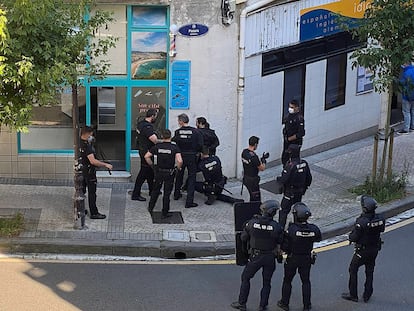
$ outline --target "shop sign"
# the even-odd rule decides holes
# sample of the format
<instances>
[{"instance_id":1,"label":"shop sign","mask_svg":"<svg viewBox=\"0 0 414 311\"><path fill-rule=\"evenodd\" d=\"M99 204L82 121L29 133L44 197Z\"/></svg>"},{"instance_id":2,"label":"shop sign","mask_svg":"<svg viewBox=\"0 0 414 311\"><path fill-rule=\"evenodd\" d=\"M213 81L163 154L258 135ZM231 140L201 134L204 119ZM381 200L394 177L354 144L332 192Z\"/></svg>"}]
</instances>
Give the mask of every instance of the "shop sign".
<instances>
[{"instance_id":1,"label":"shop sign","mask_svg":"<svg viewBox=\"0 0 414 311\"><path fill-rule=\"evenodd\" d=\"M201 36L207 33L208 31L208 26L202 24L198 24L196 23L194 24L188 24L180 27L178 31L181 35L189 37L192 37Z\"/></svg>"}]
</instances>

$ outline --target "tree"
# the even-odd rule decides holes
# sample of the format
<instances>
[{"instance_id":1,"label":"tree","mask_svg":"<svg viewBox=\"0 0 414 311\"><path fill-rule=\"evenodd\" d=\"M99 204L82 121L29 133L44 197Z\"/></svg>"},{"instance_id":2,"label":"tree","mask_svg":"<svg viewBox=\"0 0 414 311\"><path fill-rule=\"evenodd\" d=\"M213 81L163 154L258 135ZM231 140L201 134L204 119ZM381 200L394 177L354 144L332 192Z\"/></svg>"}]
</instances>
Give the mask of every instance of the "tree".
<instances>
[{"instance_id":1,"label":"tree","mask_svg":"<svg viewBox=\"0 0 414 311\"><path fill-rule=\"evenodd\" d=\"M392 161L393 133L390 129L390 121L392 97L393 91L401 91L401 86L398 81L402 65L413 60L414 44L414 1L410 0L362 0L361 3L365 3L367 7L363 20L358 23L358 27L348 30L362 42L367 42L367 46L359 49L352 53L351 57L354 58L353 67L360 65L371 70L374 74L373 79L374 89L379 93L388 92L387 112L384 133L384 142L380 169L379 181L383 181L387 154L388 144L389 142L387 177L391 179L392 173ZM374 151L374 157L372 177L375 182L376 177L377 157Z\"/></svg>"},{"instance_id":2,"label":"tree","mask_svg":"<svg viewBox=\"0 0 414 311\"><path fill-rule=\"evenodd\" d=\"M5 22L6 28L0 35L0 68L2 77L0 87L0 124L4 124L18 131L27 131L33 105L47 105L56 103L57 96L63 88L68 86L72 88L72 117L74 133L74 144L75 162L79 157L79 125L78 88L86 80L100 79L105 76L109 68L109 62L101 57L106 55L110 48L115 46L116 38L110 36L102 37L96 35L101 28L113 21L112 13L97 9L93 0L3 0L0 5L3 10L0 14L0 28ZM77 170L75 174L75 208L82 209L83 197L81 193L81 173Z\"/></svg>"}]
</instances>

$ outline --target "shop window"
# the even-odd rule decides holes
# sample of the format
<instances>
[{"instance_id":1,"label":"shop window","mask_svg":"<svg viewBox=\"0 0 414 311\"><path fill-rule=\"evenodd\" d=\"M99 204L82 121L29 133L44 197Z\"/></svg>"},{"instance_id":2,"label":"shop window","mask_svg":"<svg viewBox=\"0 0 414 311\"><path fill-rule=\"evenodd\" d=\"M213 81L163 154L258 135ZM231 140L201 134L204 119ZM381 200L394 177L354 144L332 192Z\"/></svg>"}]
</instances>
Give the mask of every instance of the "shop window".
<instances>
[{"instance_id":1,"label":"shop window","mask_svg":"<svg viewBox=\"0 0 414 311\"><path fill-rule=\"evenodd\" d=\"M60 97L59 103L55 105L39 106L33 106L30 124L28 128L29 132L20 135L20 151L28 151L32 152L41 151L53 152L66 151L73 151L73 145L72 106L72 93L70 88L66 88ZM85 92L84 88L80 88L78 92L79 96L79 101L80 123L85 125Z\"/></svg>"},{"instance_id":2,"label":"shop window","mask_svg":"<svg viewBox=\"0 0 414 311\"><path fill-rule=\"evenodd\" d=\"M304 101L305 79L305 75L306 65L301 65L285 70L284 73L284 84L283 107L283 120L287 116L288 112L288 106L290 101L295 100L299 103L302 113L304 112Z\"/></svg>"},{"instance_id":3,"label":"shop window","mask_svg":"<svg viewBox=\"0 0 414 311\"><path fill-rule=\"evenodd\" d=\"M137 149L136 140L136 127L138 120L142 120L145 116L148 109L152 108L154 109L158 109L158 116L154 124L154 128L158 135L160 134L162 129L165 129L166 123L166 87L134 87L132 88L131 127L131 149Z\"/></svg>"},{"instance_id":4,"label":"shop window","mask_svg":"<svg viewBox=\"0 0 414 311\"><path fill-rule=\"evenodd\" d=\"M346 74L347 54L345 53L327 59L326 79L325 98L325 110L340 106L345 104L345 88Z\"/></svg>"}]
</instances>

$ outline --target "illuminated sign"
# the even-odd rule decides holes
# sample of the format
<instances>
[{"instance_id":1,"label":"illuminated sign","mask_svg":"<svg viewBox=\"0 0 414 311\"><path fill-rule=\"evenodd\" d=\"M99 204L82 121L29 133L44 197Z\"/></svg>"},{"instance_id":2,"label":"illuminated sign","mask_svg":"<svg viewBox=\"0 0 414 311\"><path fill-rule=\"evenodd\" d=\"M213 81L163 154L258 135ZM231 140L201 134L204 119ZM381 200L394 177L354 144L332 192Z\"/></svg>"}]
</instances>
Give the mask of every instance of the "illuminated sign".
<instances>
[{"instance_id":1,"label":"illuminated sign","mask_svg":"<svg viewBox=\"0 0 414 311\"><path fill-rule=\"evenodd\" d=\"M360 2L360 0L342 0L340 1L304 9L300 11L300 41L304 41L337 33L343 31L340 25L336 20L338 15L347 18L344 22L350 27L357 27L357 21L363 18L365 11L370 5L371 1Z\"/></svg>"}]
</instances>

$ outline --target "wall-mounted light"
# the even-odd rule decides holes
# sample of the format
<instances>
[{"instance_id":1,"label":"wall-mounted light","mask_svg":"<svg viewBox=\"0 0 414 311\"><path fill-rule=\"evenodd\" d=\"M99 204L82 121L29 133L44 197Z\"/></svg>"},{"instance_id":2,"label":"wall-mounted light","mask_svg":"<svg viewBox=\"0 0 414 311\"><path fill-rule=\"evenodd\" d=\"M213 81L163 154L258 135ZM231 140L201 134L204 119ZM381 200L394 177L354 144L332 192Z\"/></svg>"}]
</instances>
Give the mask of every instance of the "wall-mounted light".
<instances>
[{"instance_id":1,"label":"wall-mounted light","mask_svg":"<svg viewBox=\"0 0 414 311\"><path fill-rule=\"evenodd\" d=\"M231 24L234 18L235 13L236 9L236 0L222 0L221 7L222 19L222 23L227 26Z\"/></svg>"},{"instance_id":2,"label":"wall-mounted light","mask_svg":"<svg viewBox=\"0 0 414 311\"><path fill-rule=\"evenodd\" d=\"M176 50L176 36L178 32L178 26L174 24L172 24L169 29L170 31L169 35L170 39L170 43L169 56L171 57L175 57L177 53Z\"/></svg>"}]
</instances>

